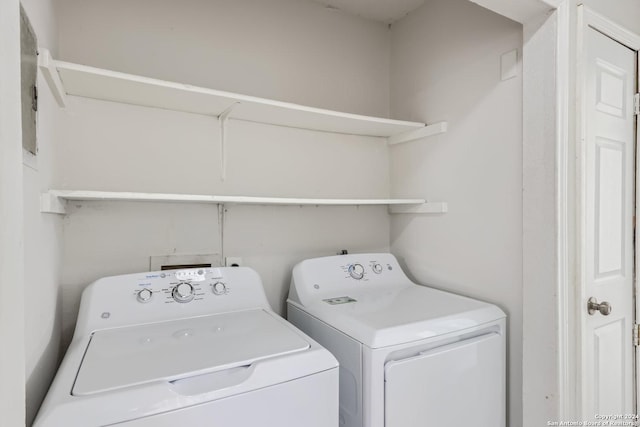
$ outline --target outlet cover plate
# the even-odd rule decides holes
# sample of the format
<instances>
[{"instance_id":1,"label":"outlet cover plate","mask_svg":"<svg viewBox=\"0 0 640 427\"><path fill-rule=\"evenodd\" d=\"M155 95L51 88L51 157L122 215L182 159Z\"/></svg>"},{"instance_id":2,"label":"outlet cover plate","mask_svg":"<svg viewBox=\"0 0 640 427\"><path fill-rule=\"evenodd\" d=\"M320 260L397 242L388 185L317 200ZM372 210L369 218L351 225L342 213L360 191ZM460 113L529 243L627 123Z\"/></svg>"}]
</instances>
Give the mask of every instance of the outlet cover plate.
<instances>
[{"instance_id":1,"label":"outlet cover plate","mask_svg":"<svg viewBox=\"0 0 640 427\"><path fill-rule=\"evenodd\" d=\"M183 265L206 264L211 264L212 267L217 267L222 266L222 258L220 254L174 254L168 255L150 256L150 271L161 271L162 266L173 265Z\"/></svg>"},{"instance_id":2,"label":"outlet cover plate","mask_svg":"<svg viewBox=\"0 0 640 427\"><path fill-rule=\"evenodd\" d=\"M238 267L243 265L242 258L240 257L226 257L225 260L225 266L229 267L232 266L238 266Z\"/></svg>"}]
</instances>

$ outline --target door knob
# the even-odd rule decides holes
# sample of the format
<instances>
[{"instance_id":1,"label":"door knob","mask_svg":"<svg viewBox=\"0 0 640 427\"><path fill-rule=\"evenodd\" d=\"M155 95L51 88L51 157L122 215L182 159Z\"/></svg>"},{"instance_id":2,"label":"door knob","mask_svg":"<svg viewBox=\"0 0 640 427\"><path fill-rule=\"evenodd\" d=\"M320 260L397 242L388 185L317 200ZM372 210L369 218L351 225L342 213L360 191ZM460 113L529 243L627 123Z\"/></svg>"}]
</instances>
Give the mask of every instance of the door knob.
<instances>
[{"instance_id":1,"label":"door knob","mask_svg":"<svg viewBox=\"0 0 640 427\"><path fill-rule=\"evenodd\" d=\"M599 304L594 297L590 297L587 303L588 314L593 315L598 310L602 315L606 316L610 314L612 309L610 303L605 301Z\"/></svg>"}]
</instances>

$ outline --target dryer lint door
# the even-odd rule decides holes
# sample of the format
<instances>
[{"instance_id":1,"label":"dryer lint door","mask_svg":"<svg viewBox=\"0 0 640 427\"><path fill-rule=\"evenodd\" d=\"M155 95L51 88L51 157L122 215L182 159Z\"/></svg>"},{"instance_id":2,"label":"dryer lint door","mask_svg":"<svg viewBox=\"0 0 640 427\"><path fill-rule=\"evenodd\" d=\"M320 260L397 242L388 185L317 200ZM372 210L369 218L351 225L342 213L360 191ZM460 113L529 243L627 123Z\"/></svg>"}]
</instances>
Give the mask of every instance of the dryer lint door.
<instances>
[{"instance_id":1,"label":"dryer lint door","mask_svg":"<svg viewBox=\"0 0 640 427\"><path fill-rule=\"evenodd\" d=\"M385 366L385 427L457 427L463 425L472 425L476 427L505 427L505 357L502 337L495 333L491 333L429 350L411 358L388 362Z\"/></svg>"}]
</instances>

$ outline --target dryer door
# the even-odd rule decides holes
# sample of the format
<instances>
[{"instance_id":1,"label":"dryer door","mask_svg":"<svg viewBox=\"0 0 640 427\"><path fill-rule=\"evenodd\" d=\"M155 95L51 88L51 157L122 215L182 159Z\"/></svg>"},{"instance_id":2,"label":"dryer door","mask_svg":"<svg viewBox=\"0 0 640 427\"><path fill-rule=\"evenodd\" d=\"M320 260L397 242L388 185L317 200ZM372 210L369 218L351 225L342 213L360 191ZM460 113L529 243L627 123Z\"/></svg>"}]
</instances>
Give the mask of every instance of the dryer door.
<instances>
[{"instance_id":1,"label":"dryer door","mask_svg":"<svg viewBox=\"0 0 640 427\"><path fill-rule=\"evenodd\" d=\"M385 366L385 427L457 427L461 425L472 425L476 427L505 427L505 357L502 337L494 332L426 351L417 356L407 359L388 362Z\"/></svg>"}]
</instances>

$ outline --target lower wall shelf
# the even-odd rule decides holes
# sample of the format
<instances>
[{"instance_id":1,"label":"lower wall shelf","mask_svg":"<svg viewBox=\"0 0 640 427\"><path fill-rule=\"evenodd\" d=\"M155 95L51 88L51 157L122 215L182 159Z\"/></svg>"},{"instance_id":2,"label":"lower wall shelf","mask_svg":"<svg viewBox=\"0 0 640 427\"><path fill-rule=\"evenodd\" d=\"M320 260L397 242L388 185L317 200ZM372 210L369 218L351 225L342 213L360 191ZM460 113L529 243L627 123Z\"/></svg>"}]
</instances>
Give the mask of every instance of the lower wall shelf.
<instances>
[{"instance_id":1,"label":"lower wall shelf","mask_svg":"<svg viewBox=\"0 0 640 427\"><path fill-rule=\"evenodd\" d=\"M41 195L41 212L45 213L66 214L66 201L124 201L147 202L193 203L214 204L242 204L265 205L299 205L322 206L348 206L371 205L385 205L392 206L399 205L397 209L390 209L390 213L420 213L405 211L409 209L422 209L422 213L441 213L446 212L446 203L426 203L424 199L325 199L234 196L198 195L128 192L51 190Z\"/></svg>"},{"instance_id":2,"label":"lower wall shelf","mask_svg":"<svg viewBox=\"0 0 640 427\"><path fill-rule=\"evenodd\" d=\"M389 206L389 213L394 214L433 214L444 213L448 212L448 204L445 202L427 202L419 204L395 204Z\"/></svg>"}]
</instances>

